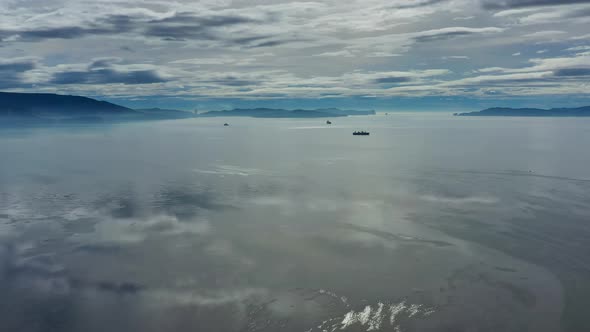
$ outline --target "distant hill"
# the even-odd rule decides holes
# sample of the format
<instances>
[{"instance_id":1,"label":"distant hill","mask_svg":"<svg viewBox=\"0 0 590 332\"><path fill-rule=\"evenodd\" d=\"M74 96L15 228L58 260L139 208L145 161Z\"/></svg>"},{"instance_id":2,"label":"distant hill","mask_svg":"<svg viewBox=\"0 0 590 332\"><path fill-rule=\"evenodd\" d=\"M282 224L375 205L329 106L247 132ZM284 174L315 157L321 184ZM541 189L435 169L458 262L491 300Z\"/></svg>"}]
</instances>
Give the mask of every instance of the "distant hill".
<instances>
[{"instance_id":1,"label":"distant hill","mask_svg":"<svg viewBox=\"0 0 590 332\"><path fill-rule=\"evenodd\" d=\"M300 109L292 110L265 108L256 108L252 109L237 109L218 111L213 111L199 114L200 117L238 116L245 117L268 118L310 118L333 117L342 117L352 115L374 115L376 111L341 110L336 108L332 108L308 110Z\"/></svg>"},{"instance_id":2,"label":"distant hill","mask_svg":"<svg viewBox=\"0 0 590 332\"><path fill-rule=\"evenodd\" d=\"M460 116L517 116L521 117L525 116L540 117L581 117L590 116L590 106L583 106L585 107L571 108L555 108L549 109L527 108L489 108L478 112L456 113L453 115Z\"/></svg>"},{"instance_id":3,"label":"distant hill","mask_svg":"<svg viewBox=\"0 0 590 332\"><path fill-rule=\"evenodd\" d=\"M150 108L145 109L135 109L135 111L142 113L149 117L154 118L160 117L164 119L168 119L175 118L179 119L184 118L190 118L195 117L196 114L194 112L186 111L172 109Z\"/></svg>"},{"instance_id":4,"label":"distant hill","mask_svg":"<svg viewBox=\"0 0 590 332\"><path fill-rule=\"evenodd\" d=\"M77 115L116 114L120 114L133 113L133 110L125 107L107 102L79 96L63 95L40 93L16 93L0 92L0 113L5 114L9 113L17 116L26 115L62 115L66 113L69 115Z\"/></svg>"},{"instance_id":5,"label":"distant hill","mask_svg":"<svg viewBox=\"0 0 590 332\"><path fill-rule=\"evenodd\" d=\"M16 93L0 92L0 125L27 124L70 123L90 123L169 119L193 117L193 113L171 110L154 109L136 110L108 102L80 96L50 94L44 93Z\"/></svg>"},{"instance_id":6,"label":"distant hill","mask_svg":"<svg viewBox=\"0 0 590 332\"><path fill-rule=\"evenodd\" d=\"M325 118L340 117L352 115L373 115L374 111L342 110L335 108L329 108L310 110L299 109L293 110L264 108L244 109L237 109L209 112L198 114L192 112L169 109L152 108L140 109L132 109L108 102L80 96L50 94L44 93L18 93L0 92L0 126L11 126L19 124L26 125L37 125L71 123L90 123L177 119L200 117L236 116L263 118Z\"/></svg>"},{"instance_id":7,"label":"distant hill","mask_svg":"<svg viewBox=\"0 0 590 332\"><path fill-rule=\"evenodd\" d=\"M353 115L374 115L377 113L373 110L368 110L370 111L362 110L343 110L336 108L324 108L320 109L316 109L315 111L330 113L337 114L348 115L346 116Z\"/></svg>"}]
</instances>

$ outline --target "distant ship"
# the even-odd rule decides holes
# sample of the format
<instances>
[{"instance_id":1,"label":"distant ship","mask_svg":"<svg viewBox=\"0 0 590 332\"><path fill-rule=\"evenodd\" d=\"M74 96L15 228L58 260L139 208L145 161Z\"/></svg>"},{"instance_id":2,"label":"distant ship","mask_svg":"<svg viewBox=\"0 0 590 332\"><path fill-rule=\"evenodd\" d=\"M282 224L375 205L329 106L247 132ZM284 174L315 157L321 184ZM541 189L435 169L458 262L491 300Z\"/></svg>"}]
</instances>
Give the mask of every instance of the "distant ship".
<instances>
[{"instance_id":1,"label":"distant ship","mask_svg":"<svg viewBox=\"0 0 590 332\"><path fill-rule=\"evenodd\" d=\"M224 123L224 126L229 126L229 124L228 123Z\"/></svg>"},{"instance_id":2,"label":"distant ship","mask_svg":"<svg viewBox=\"0 0 590 332\"><path fill-rule=\"evenodd\" d=\"M365 131L356 131L352 133L354 134L353 135L367 136L371 134L370 133Z\"/></svg>"},{"instance_id":3,"label":"distant ship","mask_svg":"<svg viewBox=\"0 0 590 332\"><path fill-rule=\"evenodd\" d=\"M328 120L327 122L326 120L326 124L332 124L332 122Z\"/></svg>"}]
</instances>

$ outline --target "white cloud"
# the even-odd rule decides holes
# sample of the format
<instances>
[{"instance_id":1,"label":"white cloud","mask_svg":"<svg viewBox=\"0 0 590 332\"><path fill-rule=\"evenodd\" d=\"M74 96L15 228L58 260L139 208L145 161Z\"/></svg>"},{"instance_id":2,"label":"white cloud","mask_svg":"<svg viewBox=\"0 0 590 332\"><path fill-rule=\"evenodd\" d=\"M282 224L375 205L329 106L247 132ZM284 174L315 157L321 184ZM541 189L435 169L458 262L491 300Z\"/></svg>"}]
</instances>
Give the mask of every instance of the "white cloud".
<instances>
[{"instance_id":1,"label":"white cloud","mask_svg":"<svg viewBox=\"0 0 590 332\"><path fill-rule=\"evenodd\" d=\"M322 53L313 55L313 56L326 57L354 57L354 54L348 50L340 50L342 51L326 52Z\"/></svg>"},{"instance_id":2,"label":"white cloud","mask_svg":"<svg viewBox=\"0 0 590 332\"><path fill-rule=\"evenodd\" d=\"M590 50L590 45L585 45L583 46L578 46L567 48L566 51L585 51Z\"/></svg>"},{"instance_id":3,"label":"white cloud","mask_svg":"<svg viewBox=\"0 0 590 332\"><path fill-rule=\"evenodd\" d=\"M566 33L565 31L555 30L547 30L543 31L536 31L532 33L527 34L522 37L532 39L545 38L552 38L556 36L562 35Z\"/></svg>"},{"instance_id":4,"label":"white cloud","mask_svg":"<svg viewBox=\"0 0 590 332\"><path fill-rule=\"evenodd\" d=\"M573 22L581 24L588 21L590 17L590 7L586 4L578 4L580 5L543 7L528 7L504 10L494 14L495 17L510 18L516 20L517 24L528 25L550 24L563 21Z\"/></svg>"},{"instance_id":5,"label":"white cloud","mask_svg":"<svg viewBox=\"0 0 590 332\"><path fill-rule=\"evenodd\" d=\"M590 38L585 29L587 5L531 7L493 11L481 10L480 6L468 0L430 1L375 0L277 1L244 0L239 2L227 0L177 1L152 0L139 3L109 0L91 2L68 0L46 0L42 5L33 1L4 1L0 3L0 56L4 62L34 55L34 66L11 77L34 88L15 85L4 89L19 91L37 91L100 95L126 98L159 95L191 99L230 98L257 99L293 98L330 98L360 96L384 97L388 96L461 95L478 94L479 85L469 89L463 87L464 82L486 83L496 80L508 86L511 79L545 79L545 75L561 68L582 67L586 50L579 43ZM115 73L144 72L155 75L150 84L126 84L120 80L106 84L53 84L55 76L67 71L82 72L101 59ZM554 44L538 47L538 43L559 43L559 50L578 52L577 57L533 59L524 67L520 55L533 53L542 48L555 52ZM552 81L552 92L567 93L576 79L569 77ZM516 87L514 83L507 93L546 93L548 88ZM485 63L489 67L474 72L471 63ZM498 77L526 73L529 77Z\"/></svg>"},{"instance_id":6,"label":"white cloud","mask_svg":"<svg viewBox=\"0 0 590 332\"><path fill-rule=\"evenodd\" d=\"M456 17L452 19L454 20L471 20L475 18L475 16L460 16L462 17Z\"/></svg>"}]
</instances>

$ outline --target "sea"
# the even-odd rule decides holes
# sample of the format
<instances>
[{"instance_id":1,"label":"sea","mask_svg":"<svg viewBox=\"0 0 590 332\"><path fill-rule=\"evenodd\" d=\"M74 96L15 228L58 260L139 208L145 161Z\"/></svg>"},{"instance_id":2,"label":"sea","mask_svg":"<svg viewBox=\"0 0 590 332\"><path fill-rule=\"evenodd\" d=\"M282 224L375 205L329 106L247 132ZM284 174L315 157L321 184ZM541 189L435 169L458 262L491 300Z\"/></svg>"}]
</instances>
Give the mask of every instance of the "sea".
<instances>
[{"instance_id":1,"label":"sea","mask_svg":"<svg viewBox=\"0 0 590 332\"><path fill-rule=\"evenodd\" d=\"M455 117L447 113L394 113L374 115L327 119L202 118L116 124L0 129L0 331L134 331L295 332L376 331L521 332L590 331L590 118ZM352 136L358 129L370 132L370 136Z\"/></svg>"}]
</instances>

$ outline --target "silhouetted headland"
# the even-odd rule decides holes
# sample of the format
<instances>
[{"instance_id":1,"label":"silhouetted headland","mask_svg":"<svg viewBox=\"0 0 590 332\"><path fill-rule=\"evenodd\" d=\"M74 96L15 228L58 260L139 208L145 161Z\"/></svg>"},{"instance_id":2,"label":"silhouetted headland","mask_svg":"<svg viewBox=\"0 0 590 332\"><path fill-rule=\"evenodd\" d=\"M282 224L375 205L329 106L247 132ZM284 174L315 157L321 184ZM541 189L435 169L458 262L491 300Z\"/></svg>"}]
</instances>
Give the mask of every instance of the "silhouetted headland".
<instances>
[{"instance_id":1,"label":"silhouetted headland","mask_svg":"<svg viewBox=\"0 0 590 332\"><path fill-rule=\"evenodd\" d=\"M51 94L45 93L18 93L0 92L0 124L9 125L28 125L84 123L94 123L115 122L172 119L194 117L194 113L175 110L167 110L156 108L136 110L112 103L81 96Z\"/></svg>"}]
</instances>

